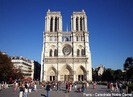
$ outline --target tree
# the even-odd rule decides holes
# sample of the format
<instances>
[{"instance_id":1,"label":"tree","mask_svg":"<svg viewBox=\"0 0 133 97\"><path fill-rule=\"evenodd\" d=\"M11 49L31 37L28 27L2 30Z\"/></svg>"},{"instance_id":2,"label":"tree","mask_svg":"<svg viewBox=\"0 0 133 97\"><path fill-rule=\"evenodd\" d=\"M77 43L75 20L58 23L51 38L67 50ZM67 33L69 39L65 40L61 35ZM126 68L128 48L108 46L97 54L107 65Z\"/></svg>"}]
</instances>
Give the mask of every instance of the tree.
<instances>
[{"instance_id":1,"label":"tree","mask_svg":"<svg viewBox=\"0 0 133 97\"><path fill-rule=\"evenodd\" d=\"M133 58L132 57L128 57L125 61L124 66L124 70L129 70L129 68L133 67Z\"/></svg>"},{"instance_id":2,"label":"tree","mask_svg":"<svg viewBox=\"0 0 133 97\"><path fill-rule=\"evenodd\" d=\"M13 73L12 78L15 79L22 79L24 74L21 72L21 68L18 68L14 67L13 69Z\"/></svg>"},{"instance_id":3,"label":"tree","mask_svg":"<svg viewBox=\"0 0 133 97\"><path fill-rule=\"evenodd\" d=\"M22 78L23 76L23 74L22 74L20 69L19 68L15 68L12 62L11 61L10 57L8 55L1 52L0 53L0 81L6 81L6 82L10 80L11 78L12 80L18 78Z\"/></svg>"},{"instance_id":4,"label":"tree","mask_svg":"<svg viewBox=\"0 0 133 97\"><path fill-rule=\"evenodd\" d=\"M10 78L12 74L13 65L10 58L5 54L4 55L1 51L0 54L0 77L1 81L4 80L2 81L7 81L9 77Z\"/></svg>"},{"instance_id":5,"label":"tree","mask_svg":"<svg viewBox=\"0 0 133 97\"><path fill-rule=\"evenodd\" d=\"M97 75L96 71L92 68L92 76L94 81L98 80L97 79Z\"/></svg>"},{"instance_id":6,"label":"tree","mask_svg":"<svg viewBox=\"0 0 133 97\"><path fill-rule=\"evenodd\" d=\"M133 57L128 57L125 61L124 66L124 70L126 70L126 80L128 80L133 79Z\"/></svg>"},{"instance_id":7,"label":"tree","mask_svg":"<svg viewBox=\"0 0 133 97\"><path fill-rule=\"evenodd\" d=\"M130 80L132 79L133 81L133 67L129 68L129 70L127 72L127 79Z\"/></svg>"},{"instance_id":8,"label":"tree","mask_svg":"<svg viewBox=\"0 0 133 97\"><path fill-rule=\"evenodd\" d=\"M111 69L109 68L105 70L102 76L102 79L105 81L113 81L114 79L114 75L113 77L114 71Z\"/></svg>"},{"instance_id":9,"label":"tree","mask_svg":"<svg viewBox=\"0 0 133 97\"><path fill-rule=\"evenodd\" d=\"M116 70L115 70L113 75L114 77L115 82L117 80L122 80L123 79L123 75L122 70L118 69Z\"/></svg>"}]
</instances>

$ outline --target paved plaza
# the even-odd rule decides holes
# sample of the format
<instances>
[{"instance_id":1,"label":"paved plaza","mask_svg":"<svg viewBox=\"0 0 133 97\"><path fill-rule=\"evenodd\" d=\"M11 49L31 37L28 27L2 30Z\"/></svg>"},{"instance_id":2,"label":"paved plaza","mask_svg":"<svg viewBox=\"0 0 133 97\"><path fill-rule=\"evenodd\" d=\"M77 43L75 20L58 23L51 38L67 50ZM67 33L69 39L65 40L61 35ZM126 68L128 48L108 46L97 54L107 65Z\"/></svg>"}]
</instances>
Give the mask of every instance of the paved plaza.
<instances>
[{"instance_id":1,"label":"paved plaza","mask_svg":"<svg viewBox=\"0 0 133 97\"><path fill-rule=\"evenodd\" d=\"M124 92L122 95L123 96L120 96L120 93L112 92L108 89L107 90L107 86L99 85L97 85L96 89L93 89L91 84L88 89L85 90L85 93L79 93L75 92L74 88L71 92L67 93L64 91L65 87L64 88L63 86L61 91L57 91L53 89L53 91L50 91L50 97L128 97L127 96ZM19 93L19 89L16 93L13 93L13 89L11 86L10 88L0 91L0 97L18 97ZM46 97L46 90L44 89L40 89L42 88L38 87L37 91L33 91L30 93L28 93L28 97ZM133 97L133 93L129 95L129 97Z\"/></svg>"}]
</instances>

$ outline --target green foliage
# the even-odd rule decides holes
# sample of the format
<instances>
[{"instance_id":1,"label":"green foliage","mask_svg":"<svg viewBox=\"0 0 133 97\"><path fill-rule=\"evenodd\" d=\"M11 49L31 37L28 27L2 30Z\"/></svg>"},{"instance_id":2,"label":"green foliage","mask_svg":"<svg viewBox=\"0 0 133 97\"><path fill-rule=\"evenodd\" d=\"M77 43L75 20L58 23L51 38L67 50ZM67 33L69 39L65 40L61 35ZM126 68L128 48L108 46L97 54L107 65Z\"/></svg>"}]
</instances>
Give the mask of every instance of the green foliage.
<instances>
[{"instance_id":1,"label":"green foliage","mask_svg":"<svg viewBox=\"0 0 133 97\"><path fill-rule=\"evenodd\" d=\"M124 69L127 70L129 70L129 68L133 67L133 57L128 57L125 61L124 65Z\"/></svg>"},{"instance_id":2,"label":"green foliage","mask_svg":"<svg viewBox=\"0 0 133 97\"><path fill-rule=\"evenodd\" d=\"M0 51L0 79L3 80L7 81L9 77L10 78L12 74L12 72L13 65L10 58L5 54L2 54Z\"/></svg>"},{"instance_id":3,"label":"green foliage","mask_svg":"<svg viewBox=\"0 0 133 97\"><path fill-rule=\"evenodd\" d=\"M115 70L113 75L114 77L115 82L116 80L120 80L123 79L123 72L119 69L117 70Z\"/></svg>"},{"instance_id":4,"label":"green foliage","mask_svg":"<svg viewBox=\"0 0 133 97\"><path fill-rule=\"evenodd\" d=\"M127 69L127 79L130 80L132 79L133 81L133 67L130 67L128 71Z\"/></svg>"},{"instance_id":5,"label":"green foliage","mask_svg":"<svg viewBox=\"0 0 133 97\"><path fill-rule=\"evenodd\" d=\"M133 91L133 83L129 84L128 83L128 87L132 90L130 91ZM123 84L123 88L126 89L126 84Z\"/></svg>"},{"instance_id":6,"label":"green foliage","mask_svg":"<svg viewBox=\"0 0 133 97\"><path fill-rule=\"evenodd\" d=\"M102 79L105 81L110 81L114 80L114 75L113 77L114 71L113 70L109 68L110 69L106 69L102 76Z\"/></svg>"},{"instance_id":7,"label":"green foliage","mask_svg":"<svg viewBox=\"0 0 133 97\"><path fill-rule=\"evenodd\" d=\"M126 75L126 74L119 69L117 70L113 70L109 68L107 69L105 69L104 73L100 76L96 75L96 71L94 72L93 73L94 76L92 77L96 78L93 80L100 81L113 81L124 80L124 79Z\"/></svg>"},{"instance_id":8,"label":"green foliage","mask_svg":"<svg viewBox=\"0 0 133 97\"><path fill-rule=\"evenodd\" d=\"M10 57L7 56L9 55L3 54L1 51L0 54L0 81L7 81L5 82L10 81L10 78L13 80L17 78L22 78L23 77L23 73L22 75L21 70L14 67L12 62L11 61Z\"/></svg>"}]
</instances>

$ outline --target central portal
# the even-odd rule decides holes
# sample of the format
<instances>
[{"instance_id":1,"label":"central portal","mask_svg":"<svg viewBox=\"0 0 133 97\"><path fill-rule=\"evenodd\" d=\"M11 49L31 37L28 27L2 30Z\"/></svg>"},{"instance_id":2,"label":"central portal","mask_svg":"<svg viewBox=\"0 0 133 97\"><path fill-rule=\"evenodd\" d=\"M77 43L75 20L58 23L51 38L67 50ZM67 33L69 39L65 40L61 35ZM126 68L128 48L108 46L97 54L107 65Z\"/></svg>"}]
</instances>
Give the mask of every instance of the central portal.
<instances>
[{"instance_id":1,"label":"central portal","mask_svg":"<svg viewBox=\"0 0 133 97\"><path fill-rule=\"evenodd\" d=\"M66 81L73 80L72 70L70 66L68 65L64 65L66 66L63 66L62 70L61 68L60 79L62 81Z\"/></svg>"},{"instance_id":2,"label":"central portal","mask_svg":"<svg viewBox=\"0 0 133 97\"><path fill-rule=\"evenodd\" d=\"M70 75L64 75L64 81L69 81L70 77Z\"/></svg>"}]
</instances>

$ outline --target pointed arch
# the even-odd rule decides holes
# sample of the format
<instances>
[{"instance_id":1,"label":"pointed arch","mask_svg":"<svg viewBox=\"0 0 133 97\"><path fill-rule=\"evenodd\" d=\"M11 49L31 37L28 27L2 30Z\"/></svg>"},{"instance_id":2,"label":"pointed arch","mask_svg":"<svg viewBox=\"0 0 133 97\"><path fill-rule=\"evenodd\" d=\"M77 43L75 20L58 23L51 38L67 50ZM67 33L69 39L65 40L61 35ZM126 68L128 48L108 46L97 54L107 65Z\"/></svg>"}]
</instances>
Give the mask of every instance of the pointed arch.
<instances>
[{"instance_id":1,"label":"pointed arch","mask_svg":"<svg viewBox=\"0 0 133 97\"><path fill-rule=\"evenodd\" d=\"M62 81L66 81L73 80L73 70L71 66L67 64L65 65L61 68L60 76L61 74L61 79Z\"/></svg>"},{"instance_id":2,"label":"pointed arch","mask_svg":"<svg viewBox=\"0 0 133 97\"><path fill-rule=\"evenodd\" d=\"M76 72L77 76L78 74L82 75L86 74L86 69L81 65L77 68Z\"/></svg>"},{"instance_id":3,"label":"pointed arch","mask_svg":"<svg viewBox=\"0 0 133 97\"><path fill-rule=\"evenodd\" d=\"M55 67L51 66L48 70L48 74L51 75L55 76L56 75L56 71Z\"/></svg>"},{"instance_id":4,"label":"pointed arch","mask_svg":"<svg viewBox=\"0 0 133 97\"><path fill-rule=\"evenodd\" d=\"M86 73L87 75L86 70L82 65L78 67L76 71L77 80L80 81L82 81L86 79Z\"/></svg>"},{"instance_id":5,"label":"pointed arch","mask_svg":"<svg viewBox=\"0 0 133 97\"><path fill-rule=\"evenodd\" d=\"M64 70L68 71L67 74L68 74L69 71L69 75L70 74L72 74L72 70L73 71L70 65L67 64L63 66L61 70L62 71L61 74L66 74L64 71Z\"/></svg>"},{"instance_id":6,"label":"pointed arch","mask_svg":"<svg viewBox=\"0 0 133 97\"><path fill-rule=\"evenodd\" d=\"M56 78L56 72L57 72L55 68L53 66L49 68L47 74L49 76L47 76L49 80L50 81L54 81Z\"/></svg>"}]
</instances>

